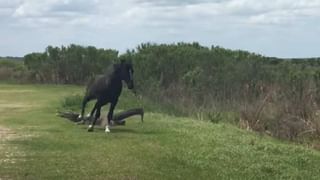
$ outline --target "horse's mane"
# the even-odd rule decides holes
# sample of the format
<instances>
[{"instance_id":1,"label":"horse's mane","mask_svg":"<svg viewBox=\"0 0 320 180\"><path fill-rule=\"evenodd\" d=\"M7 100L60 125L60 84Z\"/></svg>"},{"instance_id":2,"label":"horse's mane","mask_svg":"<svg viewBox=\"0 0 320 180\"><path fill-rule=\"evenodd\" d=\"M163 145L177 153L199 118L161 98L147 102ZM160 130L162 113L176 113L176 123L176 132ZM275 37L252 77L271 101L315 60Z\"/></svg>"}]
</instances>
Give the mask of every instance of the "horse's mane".
<instances>
[{"instance_id":1,"label":"horse's mane","mask_svg":"<svg viewBox=\"0 0 320 180\"><path fill-rule=\"evenodd\" d=\"M132 63L129 61L122 60L119 62L117 62L110 65L107 69L105 74L108 75L109 75L113 74L123 66L127 66L132 67Z\"/></svg>"},{"instance_id":2,"label":"horse's mane","mask_svg":"<svg viewBox=\"0 0 320 180\"><path fill-rule=\"evenodd\" d=\"M112 78L116 73L116 71L120 70L121 66L124 65L132 66L132 62L122 61L120 62L113 63L108 66L103 74L99 74L89 79L88 84L87 82L87 87L91 86L97 78L104 78L102 77Z\"/></svg>"}]
</instances>

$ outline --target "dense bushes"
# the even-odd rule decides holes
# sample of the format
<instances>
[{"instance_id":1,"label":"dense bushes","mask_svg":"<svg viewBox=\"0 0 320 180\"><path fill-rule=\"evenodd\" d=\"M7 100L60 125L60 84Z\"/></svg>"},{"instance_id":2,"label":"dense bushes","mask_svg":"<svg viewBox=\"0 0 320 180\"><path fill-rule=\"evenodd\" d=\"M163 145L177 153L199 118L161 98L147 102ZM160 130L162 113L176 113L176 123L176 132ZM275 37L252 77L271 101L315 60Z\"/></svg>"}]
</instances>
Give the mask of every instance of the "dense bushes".
<instances>
[{"instance_id":1,"label":"dense bushes","mask_svg":"<svg viewBox=\"0 0 320 180\"><path fill-rule=\"evenodd\" d=\"M78 94L74 94L74 95L67 96L62 100L61 105L61 106L63 109L64 110L79 111L81 108L83 98L82 96Z\"/></svg>"},{"instance_id":2,"label":"dense bushes","mask_svg":"<svg viewBox=\"0 0 320 180\"><path fill-rule=\"evenodd\" d=\"M184 114L193 116L199 119L207 119L214 122L218 121L221 114L227 115L236 111L236 119L228 118L245 128L268 133L277 137L289 139L296 139L303 135L319 136L319 127L317 112L319 101L319 69L320 63L319 59L302 59L286 60L274 58L269 58L243 51L233 51L217 47L203 47L196 43L190 44L181 43L168 45L142 44L134 51L127 52L126 56L131 58L134 62L137 73L135 78L140 92L159 102L166 104L172 104Z\"/></svg>"},{"instance_id":3,"label":"dense bushes","mask_svg":"<svg viewBox=\"0 0 320 180\"><path fill-rule=\"evenodd\" d=\"M24 67L22 62L15 61L7 59L0 59L0 80L2 81L6 81L8 82L13 81L17 82L17 81L21 83L22 82L29 81L29 75L25 67Z\"/></svg>"},{"instance_id":4,"label":"dense bushes","mask_svg":"<svg viewBox=\"0 0 320 180\"><path fill-rule=\"evenodd\" d=\"M80 84L86 81L90 77L96 74L103 73L107 66L117 59L118 53L117 51L109 49L97 49L91 46L87 47L84 47L76 45L71 45L67 47L62 46L61 48L57 47L47 46L45 53L34 53L28 54L24 57L24 61L25 65L31 73L33 79L41 83L75 83Z\"/></svg>"}]
</instances>

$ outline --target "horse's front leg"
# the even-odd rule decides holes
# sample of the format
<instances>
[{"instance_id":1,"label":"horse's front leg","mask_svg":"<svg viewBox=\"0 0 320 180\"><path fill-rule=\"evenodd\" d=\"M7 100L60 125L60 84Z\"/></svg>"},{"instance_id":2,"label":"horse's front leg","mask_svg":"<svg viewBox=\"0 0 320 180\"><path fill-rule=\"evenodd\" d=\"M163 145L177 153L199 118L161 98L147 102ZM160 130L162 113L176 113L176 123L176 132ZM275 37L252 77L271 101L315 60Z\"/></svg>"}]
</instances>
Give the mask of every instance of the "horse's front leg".
<instances>
[{"instance_id":1,"label":"horse's front leg","mask_svg":"<svg viewBox=\"0 0 320 180\"><path fill-rule=\"evenodd\" d=\"M96 102L91 112L89 112L91 113L86 116L86 120L89 120L89 123L93 122L92 121L93 116L96 110L97 110L98 102Z\"/></svg>"},{"instance_id":2,"label":"horse's front leg","mask_svg":"<svg viewBox=\"0 0 320 180\"><path fill-rule=\"evenodd\" d=\"M91 97L86 95L83 100L82 105L82 109L80 114L77 119L80 121L78 122L76 123L78 124L83 124L85 123L84 114L86 105L88 102L89 100L90 102Z\"/></svg>"},{"instance_id":3,"label":"horse's front leg","mask_svg":"<svg viewBox=\"0 0 320 180\"><path fill-rule=\"evenodd\" d=\"M93 123L92 121L88 128L89 133L90 132L94 130L93 129L97 119L100 117L101 109L101 104L97 102L94 108L91 113L91 117L93 114L95 109L96 111L95 117L93 121Z\"/></svg>"},{"instance_id":4,"label":"horse's front leg","mask_svg":"<svg viewBox=\"0 0 320 180\"><path fill-rule=\"evenodd\" d=\"M108 122L105 129L105 132L108 132L106 133L110 132L109 126L110 128L111 124L112 126L111 121L113 117L113 112L117 103L117 101L116 101L110 104L110 106L109 111L107 116Z\"/></svg>"}]
</instances>

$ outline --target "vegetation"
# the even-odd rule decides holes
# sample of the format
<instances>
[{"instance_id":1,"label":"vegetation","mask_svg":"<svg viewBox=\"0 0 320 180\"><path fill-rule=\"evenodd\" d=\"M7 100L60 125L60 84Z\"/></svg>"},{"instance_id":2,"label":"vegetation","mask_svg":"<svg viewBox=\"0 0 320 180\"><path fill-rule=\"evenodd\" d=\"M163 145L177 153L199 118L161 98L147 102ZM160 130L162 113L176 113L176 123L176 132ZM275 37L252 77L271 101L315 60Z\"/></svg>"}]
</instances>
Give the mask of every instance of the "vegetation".
<instances>
[{"instance_id":1,"label":"vegetation","mask_svg":"<svg viewBox=\"0 0 320 180\"><path fill-rule=\"evenodd\" d=\"M6 57L0 57L0 61L10 61L19 62L23 62L24 59L21 57L16 57L8 56Z\"/></svg>"},{"instance_id":2,"label":"vegetation","mask_svg":"<svg viewBox=\"0 0 320 180\"><path fill-rule=\"evenodd\" d=\"M24 65L23 66L23 61L14 59L6 58L1 58L0 56L0 80L3 81L8 81L23 82L28 81L26 78L27 71Z\"/></svg>"},{"instance_id":3,"label":"vegetation","mask_svg":"<svg viewBox=\"0 0 320 180\"><path fill-rule=\"evenodd\" d=\"M139 117L128 120L126 126L113 128L111 134L106 135L102 128L89 134L84 126L79 126L53 115L60 106L64 97L73 96L83 93L83 87L54 85L14 85L0 84L0 125L0 133L6 133L0 135L0 179L7 179L320 179L319 165L320 161L320 152L301 146L273 139L267 136L260 135L237 128L227 123L214 124L210 122L200 121L190 118L176 117L154 112L159 108L138 99L131 94L125 91L119 102L118 110L136 106L139 104L149 109L145 116L145 121L142 125Z\"/></svg>"},{"instance_id":4,"label":"vegetation","mask_svg":"<svg viewBox=\"0 0 320 180\"><path fill-rule=\"evenodd\" d=\"M218 46L206 47L202 46L197 43L157 44L145 43L119 56L117 50L103 49L97 49L93 47L84 47L76 45L57 47L50 46L42 53L35 53L27 54L24 58L24 63L29 79L39 83L82 84L93 75L103 73L106 66L119 59L131 60L134 64L135 72L134 76L139 94L152 101L158 102L168 108L172 114L192 117L202 120L206 120L216 123L222 121L228 121L246 129L258 131L277 137L302 142L319 139L320 133L319 109L320 97L320 58L300 59L282 59L267 57L245 51L224 49Z\"/></svg>"},{"instance_id":5,"label":"vegetation","mask_svg":"<svg viewBox=\"0 0 320 180\"><path fill-rule=\"evenodd\" d=\"M24 62L26 67L30 70L32 78L37 80L38 82L47 83L82 83L90 77L95 74L99 73L103 73L106 67L114 61L117 60L118 52L114 50L97 49L91 46L87 47L84 47L76 45L71 45L67 47L62 46L61 48L57 47L47 46L45 53L35 53L27 54L24 58Z\"/></svg>"}]
</instances>

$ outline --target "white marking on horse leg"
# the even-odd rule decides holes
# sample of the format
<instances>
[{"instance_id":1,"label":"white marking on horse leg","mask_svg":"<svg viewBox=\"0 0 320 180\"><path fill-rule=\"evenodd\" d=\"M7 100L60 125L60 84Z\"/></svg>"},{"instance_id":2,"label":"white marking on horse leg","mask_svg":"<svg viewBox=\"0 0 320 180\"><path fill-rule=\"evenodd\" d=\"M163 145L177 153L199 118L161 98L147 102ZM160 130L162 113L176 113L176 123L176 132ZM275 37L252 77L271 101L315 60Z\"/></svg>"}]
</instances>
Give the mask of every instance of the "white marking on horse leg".
<instances>
[{"instance_id":1,"label":"white marking on horse leg","mask_svg":"<svg viewBox=\"0 0 320 180\"><path fill-rule=\"evenodd\" d=\"M91 124L87 127L91 129L93 126Z\"/></svg>"},{"instance_id":2,"label":"white marking on horse leg","mask_svg":"<svg viewBox=\"0 0 320 180\"><path fill-rule=\"evenodd\" d=\"M109 133L110 131L109 127L110 126L106 125L105 130L106 133Z\"/></svg>"},{"instance_id":3,"label":"white marking on horse leg","mask_svg":"<svg viewBox=\"0 0 320 180\"><path fill-rule=\"evenodd\" d=\"M81 113L78 117L78 119L82 119Z\"/></svg>"},{"instance_id":4,"label":"white marking on horse leg","mask_svg":"<svg viewBox=\"0 0 320 180\"><path fill-rule=\"evenodd\" d=\"M90 113L89 112L86 116L86 117L90 117Z\"/></svg>"}]
</instances>

